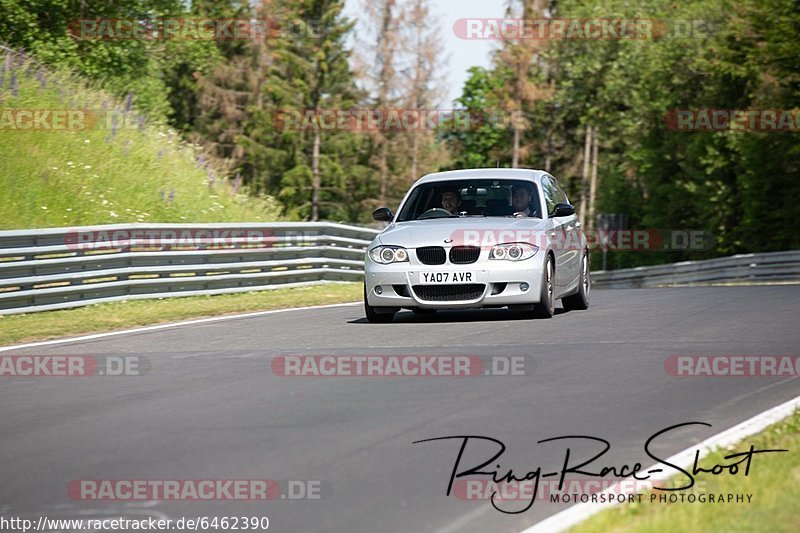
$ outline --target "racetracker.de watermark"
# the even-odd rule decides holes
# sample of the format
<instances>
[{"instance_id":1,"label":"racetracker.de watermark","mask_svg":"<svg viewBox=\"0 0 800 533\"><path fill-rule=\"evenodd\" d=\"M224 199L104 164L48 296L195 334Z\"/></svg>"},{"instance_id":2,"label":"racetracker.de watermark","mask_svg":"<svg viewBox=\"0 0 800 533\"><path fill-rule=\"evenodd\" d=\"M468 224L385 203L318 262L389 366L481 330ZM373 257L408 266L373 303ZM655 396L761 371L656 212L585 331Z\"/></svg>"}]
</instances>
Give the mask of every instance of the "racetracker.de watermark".
<instances>
[{"instance_id":1,"label":"racetracker.de watermark","mask_svg":"<svg viewBox=\"0 0 800 533\"><path fill-rule=\"evenodd\" d=\"M111 480L89 479L71 480L67 487L68 496L73 500L90 501L149 501L153 500L172 501L203 501L226 500L251 501L284 500L320 500L329 496L332 490L330 483L322 480L225 479L115 479Z\"/></svg>"},{"instance_id":2,"label":"racetracker.de watermark","mask_svg":"<svg viewBox=\"0 0 800 533\"><path fill-rule=\"evenodd\" d=\"M800 131L800 109L713 109L706 108L700 109L674 110L667 112L664 117L666 128L672 131L749 131L772 132L795 132Z\"/></svg>"},{"instance_id":3,"label":"racetracker.de watermark","mask_svg":"<svg viewBox=\"0 0 800 533\"><path fill-rule=\"evenodd\" d=\"M82 40L127 41L133 40L150 41L182 40L187 41L221 41L240 40L261 41L269 39L319 38L323 35L326 21L311 19L287 18L252 18L254 19L165 17L163 18L103 18L75 19L68 24L68 31L72 37Z\"/></svg>"},{"instance_id":4,"label":"racetracker.de watermark","mask_svg":"<svg viewBox=\"0 0 800 533\"><path fill-rule=\"evenodd\" d=\"M586 239L585 246L590 250L631 251L637 252L656 251L700 251L712 249L716 242L712 234L703 230L660 230L656 229L612 230L585 230L584 235ZM475 229L458 229L450 235L452 246L478 247L482 250L489 250L497 244L514 243L524 243L533 245L539 248L546 248L550 246L557 250L580 250L583 245L576 232L563 231L515 229Z\"/></svg>"},{"instance_id":5,"label":"racetracker.de watermark","mask_svg":"<svg viewBox=\"0 0 800 533\"><path fill-rule=\"evenodd\" d=\"M128 228L110 229L106 228L90 229L79 229L68 231L64 237L64 244L71 250L144 249L154 251L165 251L187 249L263 249L275 247L302 246L326 243L333 238L319 235L316 231L275 230L243 227L205 227L203 228L168 228L132 229Z\"/></svg>"},{"instance_id":6,"label":"racetracker.de watermark","mask_svg":"<svg viewBox=\"0 0 800 533\"><path fill-rule=\"evenodd\" d=\"M286 131L320 130L325 131L417 131L425 130L476 131L485 128L505 130L514 129L528 129L527 123L519 112L491 111L475 111L452 109L428 109L384 108L382 109L286 109L273 112L273 124L276 129Z\"/></svg>"},{"instance_id":7,"label":"racetracker.de watermark","mask_svg":"<svg viewBox=\"0 0 800 533\"><path fill-rule=\"evenodd\" d=\"M633 496L645 491L659 490L673 490L680 488L674 482L659 480L617 479L611 478L593 478L586 477L561 480L557 478L534 480L496 481L481 479L459 479L454 482L451 495L459 500L480 501L490 500L499 501L542 501L559 502L563 499L581 495L604 495L600 503L611 502L634 502ZM710 485L703 480L697 480L691 490L706 492Z\"/></svg>"},{"instance_id":8,"label":"racetracker.de watermark","mask_svg":"<svg viewBox=\"0 0 800 533\"><path fill-rule=\"evenodd\" d=\"M460 18L453 24L453 33L457 38L465 40L642 40L705 38L711 35L714 25L711 21L696 19L613 18L566 18L532 19L510 18Z\"/></svg>"},{"instance_id":9,"label":"racetracker.de watermark","mask_svg":"<svg viewBox=\"0 0 800 533\"><path fill-rule=\"evenodd\" d=\"M102 111L87 109L60 109L22 108L0 108L0 131L72 132L76 131L103 130L115 131L122 130L140 130L144 128L146 123L145 116L133 112L113 111Z\"/></svg>"},{"instance_id":10,"label":"racetracker.de watermark","mask_svg":"<svg viewBox=\"0 0 800 533\"><path fill-rule=\"evenodd\" d=\"M674 354L664 360L664 369L669 375L677 377L796 377L800 374L800 356L794 355L742 354L720 354L712 355L690 354Z\"/></svg>"},{"instance_id":11,"label":"racetracker.de watermark","mask_svg":"<svg viewBox=\"0 0 800 533\"><path fill-rule=\"evenodd\" d=\"M518 356L421 355L284 355L273 358L271 368L275 375L286 377L377 377L381 378L412 377L466 377L489 376L525 376L532 372L532 363L529 358Z\"/></svg>"},{"instance_id":12,"label":"racetracker.de watermark","mask_svg":"<svg viewBox=\"0 0 800 533\"><path fill-rule=\"evenodd\" d=\"M136 355L110 355L106 356L84 355L0 355L0 378L15 377L29 378L34 377L77 377L100 376L137 376L145 374L150 368L150 363L147 358Z\"/></svg>"}]
</instances>

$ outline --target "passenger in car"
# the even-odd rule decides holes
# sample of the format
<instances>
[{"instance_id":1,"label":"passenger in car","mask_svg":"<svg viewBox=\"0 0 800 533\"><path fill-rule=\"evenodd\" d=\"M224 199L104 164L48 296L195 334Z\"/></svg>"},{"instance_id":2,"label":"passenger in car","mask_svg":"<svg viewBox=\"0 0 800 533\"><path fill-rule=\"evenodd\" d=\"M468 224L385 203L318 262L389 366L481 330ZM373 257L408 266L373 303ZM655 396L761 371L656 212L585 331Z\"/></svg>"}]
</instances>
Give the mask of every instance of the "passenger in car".
<instances>
[{"instance_id":1,"label":"passenger in car","mask_svg":"<svg viewBox=\"0 0 800 533\"><path fill-rule=\"evenodd\" d=\"M531 216L535 216L530 207L531 192L529 187L522 185L515 185L512 189L512 203L514 214L519 217L524 216L526 217Z\"/></svg>"},{"instance_id":2,"label":"passenger in car","mask_svg":"<svg viewBox=\"0 0 800 533\"><path fill-rule=\"evenodd\" d=\"M442 208L450 212L451 214L456 215L458 214L461 206L461 195L459 189L449 189L442 192Z\"/></svg>"}]
</instances>

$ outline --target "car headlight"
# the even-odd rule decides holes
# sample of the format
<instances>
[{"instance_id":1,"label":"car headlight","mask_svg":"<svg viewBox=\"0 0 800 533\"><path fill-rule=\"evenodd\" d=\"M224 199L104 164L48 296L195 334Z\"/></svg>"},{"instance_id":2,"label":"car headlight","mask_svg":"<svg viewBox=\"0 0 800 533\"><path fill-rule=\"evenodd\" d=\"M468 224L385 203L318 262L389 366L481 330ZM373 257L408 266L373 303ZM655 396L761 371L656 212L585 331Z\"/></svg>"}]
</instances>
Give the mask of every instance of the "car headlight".
<instances>
[{"instance_id":1,"label":"car headlight","mask_svg":"<svg viewBox=\"0 0 800 533\"><path fill-rule=\"evenodd\" d=\"M408 253L405 248L396 246L377 246L369 251L369 255L372 260L373 261L380 264L388 264L402 262L409 262Z\"/></svg>"},{"instance_id":2,"label":"car headlight","mask_svg":"<svg viewBox=\"0 0 800 533\"><path fill-rule=\"evenodd\" d=\"M490 260L499 260L520 261L533 257L539 249L537 246L526 243L506 243L493 246L490 252L489 257Z\"/></svg>"}]
</instances>

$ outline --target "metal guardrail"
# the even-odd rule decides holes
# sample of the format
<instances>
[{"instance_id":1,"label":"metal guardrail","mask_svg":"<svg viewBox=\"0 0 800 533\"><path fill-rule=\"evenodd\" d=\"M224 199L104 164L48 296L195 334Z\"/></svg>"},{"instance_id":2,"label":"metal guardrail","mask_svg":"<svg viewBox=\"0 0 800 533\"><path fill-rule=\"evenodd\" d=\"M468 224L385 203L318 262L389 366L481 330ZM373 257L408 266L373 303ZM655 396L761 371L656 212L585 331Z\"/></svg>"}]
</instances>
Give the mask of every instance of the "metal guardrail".
<instances>
[{"instance_id":1,"label":"metal guardrail","mask_svg":"<svg viewBox=\"0 0 800 533\"><path fill-rule=\"evenodd\" d=\"M641 267L608 271L597 271L592 273L592 285L597 288L638 288L689 285L705 285L718 283L775 282L800 282L800 250L770 253L746 254L700 261L691 261L664 265Z\"/></svg>"},{"instance_id":2,"label":"metal guardrail","mask_svg":"<svg viewBox=\"0 0 800 533\"><path fill-rule=\"evenodd\" d=\"M259 224L129 224L0 232L0 315L78 307L107 301L232 293L341 281L360 281L363 277L363 263L366 247L379 231L371 229L330 223L263 223Z\"/></svg>"},{"instance_id":3,"label":"metal guardrail","mask_svg":"<svg viewBox=\"0 0 800 533\"><path fill-rule=\"evenodd\" d=\"M363 279L363 263L366 247L379 230L329 223L261 223L257 224L128 224L0 232L0 315L70 308L111 301L245 292L340 281L359 281ZM593 283L596 288L632 288L739 282L800 281L800 251L740 255L724 258L592 273Z\"/></svg>"}]
</instances>

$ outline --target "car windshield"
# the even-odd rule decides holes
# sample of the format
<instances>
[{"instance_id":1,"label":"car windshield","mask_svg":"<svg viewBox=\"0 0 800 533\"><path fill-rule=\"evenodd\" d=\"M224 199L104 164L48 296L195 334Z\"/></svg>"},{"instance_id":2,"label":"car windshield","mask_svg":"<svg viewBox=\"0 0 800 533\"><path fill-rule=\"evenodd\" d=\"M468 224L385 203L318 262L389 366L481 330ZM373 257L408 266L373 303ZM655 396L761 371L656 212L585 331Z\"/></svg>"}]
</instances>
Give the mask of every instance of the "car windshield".
<instances>
[{"instance_id":1,"label":"car windshield","mask_svg":"<svg viewBox=\"0 0 800 533\"><path fill-rule=\"evenodd\" d=\"M396 218L397 222L438 218L479 217L501 217L520 216L541 217L538 192L535 184L530 181L502 179L473 179L469 180L430 182L415 187Z\"/></svg>"}]
</instances>

